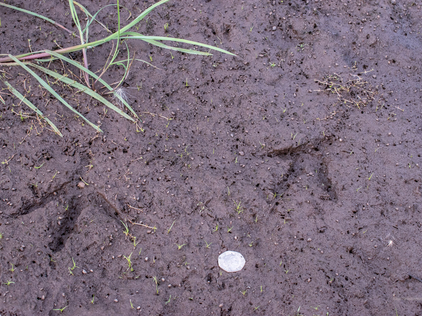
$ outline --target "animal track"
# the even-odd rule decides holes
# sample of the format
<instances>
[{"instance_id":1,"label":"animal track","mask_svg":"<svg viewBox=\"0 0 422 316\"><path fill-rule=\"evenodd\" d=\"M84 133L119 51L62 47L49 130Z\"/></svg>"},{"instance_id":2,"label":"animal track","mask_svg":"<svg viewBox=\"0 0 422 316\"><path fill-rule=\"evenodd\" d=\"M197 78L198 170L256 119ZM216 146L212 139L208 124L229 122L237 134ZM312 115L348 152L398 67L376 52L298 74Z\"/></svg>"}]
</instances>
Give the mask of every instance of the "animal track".
<instances>
[{"instance_id":1,"label":"animal track","mask_svg":"<svg viewBox=\"0 0 422 316\"><path fill-rule=\"evenodd\" d=\"M277 182L273 183L273 187L272 191L283 195L294 181L301 175L308 175L317 179L316 184L322 187L326 194L320 196L320 199L335 201L337 200L337 193L328 174L327 160L323 156L320 149L319 149L327 139L323 139L318 139L296 146L292 146L274 149L266 154L268 157L281 159L289 163L289 167L286 173ZM313 169L313 173L309 171Z\"/></svg>"}]
</instances>

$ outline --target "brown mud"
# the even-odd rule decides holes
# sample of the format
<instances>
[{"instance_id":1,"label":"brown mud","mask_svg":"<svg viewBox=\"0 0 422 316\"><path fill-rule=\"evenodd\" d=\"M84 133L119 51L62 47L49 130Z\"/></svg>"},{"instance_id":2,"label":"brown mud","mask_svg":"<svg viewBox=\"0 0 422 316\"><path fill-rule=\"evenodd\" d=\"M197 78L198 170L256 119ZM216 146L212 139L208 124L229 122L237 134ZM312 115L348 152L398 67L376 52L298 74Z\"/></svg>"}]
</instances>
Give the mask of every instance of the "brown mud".
<instances>
[{"instance_id":1,"label":"brown mud","mask_svg":"<svg viewBox=\"0 0 422 316\"><path fill-rule=\"evenodd\" d=\"M56 83L51 84L92 122L100 122L104 133L98 134L42 89L22 68L2 67L1 74L31 100L57 125L65 137L60 138L38 122L34 115L1 85L0 152L0 315L408 315L422 315L422 290L421 223L421 154L422 148L421 91L422 11L417 1L383 0L351 1L314 0L260 1L211 0L171 1L152 12L138 28L143 34L179 37L216 45L237 54L238 58L217 53L210 57L183 55L133 41L127 43L131 53L155 66L135 61L123 86L132 105L143 121L137 126L86 97ZM14 54L79 44L77 38L32 16L0 7L0 53ZM12 1L5 2L43 14L74 30L67 1ZM247 260L243 271L231 275L219 269L216 257L225 250L240 251ZM91 70L101 70L113 46L109 44L87 51ZM131 19L155 1L121 1L123 18ZM117 14L112 6L99 15L101 21L116 31ZM123 68L110 68L104 77L110 84L121 79ZM77 75L78 70L54 61L49 67ZM109 1L81 1L92 13ZM93 40L108 34L97 24L90 33ZM81 53L71 56L81 61ZM124 222L130 231L125 234Z\"/></svg>"}]
</instances>

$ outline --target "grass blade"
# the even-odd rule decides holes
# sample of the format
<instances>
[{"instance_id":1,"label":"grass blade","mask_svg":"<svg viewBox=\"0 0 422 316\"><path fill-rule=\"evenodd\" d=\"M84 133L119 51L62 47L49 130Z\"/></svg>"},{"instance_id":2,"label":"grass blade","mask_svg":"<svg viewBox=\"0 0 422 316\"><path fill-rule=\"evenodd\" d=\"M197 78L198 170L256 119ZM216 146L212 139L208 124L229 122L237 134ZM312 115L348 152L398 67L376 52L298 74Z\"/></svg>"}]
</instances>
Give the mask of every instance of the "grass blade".
<instances>
[{"instance_id":1,"label":"grass blade","mask_svg":"<svg viewBox=\"0 0 422 316\"><path fill-rule=\"evenodd\" d=\"M136 117L138 118L138 115L136 113L128 103L119 94L115 93L113 88L106 82L94 73L88 69L84 67L75 61L72 60L62 55L52 51L46 50L45 52L64 61L65 61L84 71L97 80L106 87L109 91L113 92L115 97L119 99L132 113Z\"/></svg>"},{"instance_id":2,"label":"grass blade","mask_svg":"<svg viewBox=\"0 0 422 316\"><path fill-rule=\"evenodd\" d=\"M72 17L73 20L78 30L81 37L83 38L82 30L81 27L77 12L76 13L76 9L74 5L73 0L69 0L69 5ZM83 45L83 42L82 43Z\"/></svg>"},{"instance_id":3,"label":"grass blade","mask_svg":"<svg viewBox=\"0 0 422 316\"><path fill-rule=\"evenodd\" d=\"M44 115L39 109L24 96L17 90L6 81L2 81L8 88L11 93L12 93L19 99L35 112L51 126L54 132L58 134L59 136L63 137L63 136L54 123L53 123L47 118Z\"/></svg>"},{"instance_id":4,"label":"grass blade","mask_svg":"<svg viewBox=\"0 0 422 316\"><path fill-rule=\"evenodd\" d=\"M90 14L88 10L86 8L76 1L73 1L75 5L77 5L87 16L91 18L91 19L87 24L84 30L84 33L88 28L89 26L94 20L102 26L107 32L112 33L105 25L96 19L97 14L103 9L109 6L113 6L114 4L107 5L99 9L94 15L94 16Z\"/></svg>"},{"instance_id":5,"label":"grass blade","mask_svg":"<svg viewBox=\"0 0 422 316\"><path fill-rule=\"evenodd\" d=\"M82 92L83 92L96 99L108 107L127 119L135 122L135 120L121 110L103 97L96 92L77 82L67 77L57 73L48 69L32 63L27 64L49 75L50 76L55 78L77 89Z\"/></svg>"},{"instance_id":6,"label":"grass blade","mask_svg":"<svg viewBox=\"0 0 422 316\"><path fill-rule=\"evenodd\" d=\"M115 65L122 66L125 70L125 72L122 78L116 86L115 89L120 86L127 77L129 72L130 67L134 59L131 60L130 57L130 51L128 46L126 42L124 42L126 46L128 57L127 55L127 60L116 61L112 63L110 63L108 67L112 66L110 65ZM126 65L123 63L127 62L127 64Z\"/></svg>"},{"instance_id":7,"label":"grass blade","mask_svg":"<svg viewBox=\"0 0 422 316\"><path fill-rule=\"evenodd\" d=\"M72 17L75 24L79 32L80 37L81 45L85 44L84 40L83 33L79 19L76 9L74 5L73 0L69 0L69 4ZM83 57L85 68L88 68L88 63L86 51L86 48L82 48ZM85 81L87 86L90 87L88 74L84 71L84 75Z\"/></svg>"},{"instance_id":8,"label":"grass blade","mask_svg":"<svg viewBox=\"0 0 422 316\"><path fill-rule=\"evenodd\" d=\"M197 55L201 55L208 56L212 55L211 53L193 50L191 49L187 49L170 46L167 45L163 43L153 40L143 40L146 42L156 46L159 47L170 50L172 50L184 53Z\"/></svg>"},{"instance_id":9,"label":"grass blade","mask_svg":"<svg viewBox=\"0 0 422 316\"><path fill-rule=\"evenodd\" d=\"M0 5L6 7L22 12L35 16L53 24L61 28L66 31L70 34L74 34L75 33L66 28L62 25L58 23L53 20L41 15L28 10L27 10L17 7L8 4L2 3L0 1Z\"/></svg>"},{"instance_id":10,"label":"grass blade","mask_svg":"<svg viewBox=\"0 0 422 316\"><path fill-rule=\"evenodd\" d=\"M92 123L87 119L80 113L77 111L71 106L55 91L41 78L34 72L23 63L20 61L15 57L9 54L8 56L34 77L43 87L73 112L79 116L84 120L92 127L98 131L98 132L102 132L100 128L94 124Z\"/></svg>"},{"instance_id":11,"label":"grass blade","mask_svg":"<svg viewBox=\"0 0 422 316\"><path fill-rule=\"evenodd\" d=\"M134 26L139 22L147 15L153 10L157 7L169 1L170 0L162 0L151 6L145 10L135 19L130 23L121 29L121 33L125 32Z\"/></svg>"},{"instance_id":12,"label":"grass blade","mask_svg":"<svg viewBox=\"0 0 422 316\"><path fill-rule=\"evenodd\" d=\"M183 39L166 37L158 36L146 36L139 33L133 32L126 32L122 34L121 38L130 39L140 39L146 41L150 40L157 41L170 41L179 42L191 45L194 45L206 48L217 51L234 56L236 56L236 55L230 52L223 49L206 44L201 43L193 41Z\"/></svg>"},{"instance_id":13,"label":"grass blade","mask_svg":"<svg viewBox=\"0 0 422 316\"><path fill-rule=\"evenodd\" d=\"M115 59L116 59L119 52L120 35L121 31L120 22L120 11L119 0L117 0L117 5L118 27L118 31L113 34L116 35L116 45L113 56L112 57L108 65L105 66L104 71L106 71L113 63Z\"/></svg>"},{"instance_id":14,"label":"grass blade","mask_svg":"<svg viewBox=\"0 0 422 316\"><path fill-rule=\"evenodd\" d=\"M139 61L145 63L154 68L158 70L162 70L161 69L154 65L144 60L140 59L136 59L134 60Z\"/></svg>"}]
</instances>

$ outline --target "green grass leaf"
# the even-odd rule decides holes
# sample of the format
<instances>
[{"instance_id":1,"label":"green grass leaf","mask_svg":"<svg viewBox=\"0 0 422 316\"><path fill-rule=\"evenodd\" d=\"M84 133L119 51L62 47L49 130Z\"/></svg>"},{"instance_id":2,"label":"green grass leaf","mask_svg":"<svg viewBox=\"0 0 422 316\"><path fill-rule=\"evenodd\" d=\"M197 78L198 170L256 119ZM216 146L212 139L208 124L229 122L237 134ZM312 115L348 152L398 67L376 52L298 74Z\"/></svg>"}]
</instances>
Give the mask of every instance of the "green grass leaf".
<instances>
[{"instance_id":1,"label":"green grass leaf","mask_svg":"<svg viewBox=\"0 0 422 316\"><path fill-rule=\"evenodd\" d=\"M144 38L144 41L151 44L165 49L172 50L184 53L192 54L197 55L211 56L213 54L206 52L198 51L190 49L187 49L170 46L160 42L153 40L145 40Z\"/></svg>"},{"instance_id":2,"label":"green grass leaf","mask_svg":"<svg viewBox=\"0 0 422 316\"><path fill-rule=\"evenodd\" d=\"M28 63L28 65L37 69L63 82L64 83L69 85L77 89L81 92L83 92L94 98L122 116L131 121L135 122L135 120L128 115L110 102L96 92L81 84L69 78L48 69L32 63Z\"/></svg>"},{"instance_id":3,"label":"green grass leaf","mask_svg":"<svg viewBox=\"0 0 422 316\"><path fill-rule=\"evenodd\" d=\"M79 32L81 38L83 38L83 35L81 26L76 9L74 5L73 0L69 0L69 5L72 17L73 20ZM83 42L82 40L82 44L84 44Z\"/></svg>"},{"instance_id":4,"label":"green grass leaf","mask_svg":"<svg viewBox=\"0 0 422 316\"><path fill-rule=\"evenodd\" d=\"M43 113L31 102L17 90L6 81L4 79L3 83L8 87L9 91L13 94L30 108L50 125L55 133L57 133L59 136L64 137L63 136L54 123L52 123L49 119L45 117Z\"/></svg>"},{"instance_id":5,"label":"green grass leaf","mask_svg":"<svg viewBox=\"0 0 422 316\"><path fill-rule=\"evenodd\" d=\"M194 45L206 48L224 53L229 55L236 56L236 55L230 52L220 48L206 44L201 43L193 41L183 39L167 37L157 36L146 36L139 33L133 32L126 32L121 34L121 38L132 39L140 39L146 41L168 41L179 42L191 45ZM193 50L193 52L197 53L197 51Z\"/></svg>"},{"instance_id":6,"label":"green grass leaf","mask_svg":"<svg viewBox=\"0 0 422 316\"><path fill-rule=\"evenodd\" d=\"M147 15L153 10L157 7L169 1L170 0L162 0L151 6L145 10L135 19L130 23L124 27L120 30L121 33L125 32L134 26L138 23Z\"/></svg>"},{"instance_id":7,"label":"green grass leaf","mask_svg":"<svg viewBox=\"0 0 422 316\"><path fill-rule=\"evenodd\" d=\"M103 132L102 131L99 127L92 123L70 105L53 89L40 77L33 71L15 57L9 54L8 56L18 64L36 79L43 87L55 97L63 104L73 112L84 120L92 127L99 132Z\"/></svg>"},{"instance_id":8,"label":"green grass leaf","mask_svg":"<svg viewBox=\"0 0 422 316\"><path fill-rule=\"evenodd\" d=\"M105 6L101 8L93 15L89 12L86 8L76 1L73 1L75 5L77 5L87 16L91 18L91 20L87 21L85 28L83 29L83 33L87 32L86 33L86 41L88 41L88 31L89 27L93 21L95 21L103 27L107 32L112 33L105 25L96 19L96 17L99 13L102 10L107 7L111 6L115 6L117 4L110 4Z\"/></svg>"},{"instance_id":9,"label":"green grass leaf","mask_svg":"<svg viewBox=\"0 0 422 316\"><path fill-rule=\"evenodd\" d=\"M119 99L132 113L135 117L139 117L136 113L128 103L119 94L115 93L112 87L106 82L94 73L77 62L66 57L60 54L53 52L54 51L45 50L46 53L50 54L55 57L67 62L87 73L91 76L97 80L106 87L109 91L113 92L115 97Z\"/></svg>"},{"instance_id":10,"label":"green grass leaf","mask_svg":"<svg viewBox=\"0 0 422 316\"><path fill-rule=\"evenodd\" d=\"M2 3L0 1L0 6L2 6L19 11L24 13L29 14L42 19L55 25L63 29L68 32L68 33L73 34L73 32L62 25L58 23L51 19L44 16L31 11L27 10L17 7L8 4Z\"/></svg>"}]
</instances>

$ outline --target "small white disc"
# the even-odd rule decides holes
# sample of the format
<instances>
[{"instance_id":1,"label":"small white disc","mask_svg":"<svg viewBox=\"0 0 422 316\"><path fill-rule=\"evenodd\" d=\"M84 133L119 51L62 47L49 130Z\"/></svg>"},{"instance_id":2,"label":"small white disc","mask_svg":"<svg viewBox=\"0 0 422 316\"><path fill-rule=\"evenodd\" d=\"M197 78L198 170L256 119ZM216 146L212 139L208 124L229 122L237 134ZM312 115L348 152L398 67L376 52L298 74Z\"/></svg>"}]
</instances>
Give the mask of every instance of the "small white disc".
<instances>
[{"instance_id":1,"label":"small white disc","mask_svg":"<svg viewBox=\"0 0 422 316\"><path fill-rule=\"evenodd\" d=\"M227 251L219 255L218 260L218 264L221 269L227 272L237 272L243 269L245 262L243 255L238 252L232 251Z\"/></svg>"}]
</instances>

